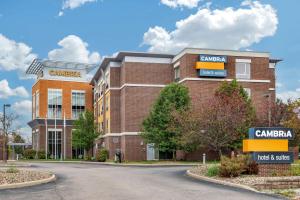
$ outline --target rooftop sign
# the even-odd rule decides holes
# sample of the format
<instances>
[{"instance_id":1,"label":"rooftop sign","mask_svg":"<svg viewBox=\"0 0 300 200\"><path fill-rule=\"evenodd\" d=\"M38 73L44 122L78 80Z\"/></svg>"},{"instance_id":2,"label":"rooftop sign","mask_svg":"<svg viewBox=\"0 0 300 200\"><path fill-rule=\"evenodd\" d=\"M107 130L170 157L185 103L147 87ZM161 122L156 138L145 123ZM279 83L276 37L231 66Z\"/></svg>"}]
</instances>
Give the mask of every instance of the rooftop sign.
<instances>
[{"instance_id":1,"label":"rooftop sign","mask_svg":"<svg viewBox=\"0 0 300 200\"><path fill-rule=\"evenodd\" d=\"M227 56L213 55L199 55L199 61L202 62L212 62L223 63L227 63Z\"/></svg>"}]
</instances>

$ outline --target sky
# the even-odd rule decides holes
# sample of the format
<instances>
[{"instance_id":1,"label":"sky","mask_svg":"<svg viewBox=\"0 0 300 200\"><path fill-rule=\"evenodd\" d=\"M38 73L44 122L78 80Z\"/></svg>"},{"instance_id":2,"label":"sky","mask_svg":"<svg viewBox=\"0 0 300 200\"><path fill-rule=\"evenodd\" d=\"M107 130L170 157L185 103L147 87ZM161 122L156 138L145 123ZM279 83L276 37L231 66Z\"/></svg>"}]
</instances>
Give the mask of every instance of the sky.
<instances>
[{"instance_id":1,"label":"sky","mask_svg":"<svg viewBox=\"0 0 300 200\"><path fill-rule=\"evenodd\" d=\"M104 56L111 56L120 51L136 51L170 53L176 53L185 47L212 48L270 52L272 58L279 58L284 60L277 65L276 72L277 83L276 88L277 97L286 100L290 98L300 98L300 80L298 59L300 51L300 17L297 13L300 6L300 0L263 0L259 1L243 0L122 0L0 0L0 109L4 103L9 103L13 106L8 111L15 113L19 116L13 128L17 130L25 137L30 136L31 131L27 123L31 118L31 87L35 81L32 77L26 76L25 72L32 60L36 58L99 64Z\"/></svg>"}]
</instances>

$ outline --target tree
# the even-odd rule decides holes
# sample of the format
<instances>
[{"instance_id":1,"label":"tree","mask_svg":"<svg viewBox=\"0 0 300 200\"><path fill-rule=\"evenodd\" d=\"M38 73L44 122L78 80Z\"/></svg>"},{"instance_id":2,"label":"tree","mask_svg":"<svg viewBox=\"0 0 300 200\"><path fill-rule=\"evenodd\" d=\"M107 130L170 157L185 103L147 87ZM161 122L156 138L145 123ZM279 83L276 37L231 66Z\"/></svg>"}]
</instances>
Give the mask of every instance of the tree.
<instances>
[{"instance_id":1,"label":"tree","mask_svg":"<svg viewBox=\"0 0 300 200\"><path fill-rule=\"evenodd\" d=\"M141 135L145 139L147 143L154 143L159 150L163 152L173 152L173 159L175 156L175 152L179 147L179 138L176 132L169 129L170 124L174 118L172 114L174 112L181 112L189 109L190 103L190 98L188 93L188 89L184 86L176 83L172 83L167 86L160 92L159 96L155 102L148 116L143 122L143 130Z\"/></svg>"},{"instance_id":2,"label":"tree","mask_svg":"<svg viewBox=\"0 0 300 200\"><path fill-rule=\"evenodd\" d=\"M84 155L86 156L88 151L92 148L94 140L98 137L100 133L98 132L94 123L94 117L93 112L89 111L85 111L84 113L81 113L78 120L74 121L74 126L75 130L73 131L72 138L72 143L75 148L83 148L84 150Z\"/></svg>"},{"instance_id":3,"label":"tree","mask_svg":"<svg viewBox=\"0 0 300 200\"><path fill-rule=\"evenodd\" d=\"M13 142L16 143L25 143L25 141L21 135L17 133L13 133L12 135L13 139ZM22 154L23 152L23 147L21 146L15 146L14 149L15 149L15 153L18 154Z\"/></svg>"},{"instance_id":4,"label":"tree","mask_svg":"<svg viewBox=\"0 0 300 200\"><path fill-rule=\"evenodd\" d=\"M13 124L18 117L18 116L13 113L8 113L10 114L5 114L5 118L3 114L0 117L0 123L3 133L3 161L6 162L7 160L7 148L8 134L8 130L10 130Z\"/></svg>"},{"instance_id":5,"label":"tree","mask_svg":"<svg viewBox=\"0 0 300 200\"><path fill-rule=\"evenodd\" d=\"M282 125L285 127L294 129L293 130L295 135L295 139L290 141L290 146L295 146L299 145L300 139L300 99L293 101L289 100L287 104L287 108L285 116L282 121Z\"/></svg>"},{"instance_id":6,"label":"tree","mask_svg":"<svg viewBox=\"0 0 300 200\"><path fill-rule=\"evenodd\" d=\"M182 131L182 139L183 145L189 145L195 147L204 146L222 155L222 150L226 148L240 148L242 139L247 136L246 135L248 131L255 119L255 111L250 100L242 87L238 85L235 80L229 83L225 81L216 91L213 97L203 105L198 113L195 113L191 110L185 113L182 113L175 118L176 119L177 129Z\"/></svg>"}]
</instances>

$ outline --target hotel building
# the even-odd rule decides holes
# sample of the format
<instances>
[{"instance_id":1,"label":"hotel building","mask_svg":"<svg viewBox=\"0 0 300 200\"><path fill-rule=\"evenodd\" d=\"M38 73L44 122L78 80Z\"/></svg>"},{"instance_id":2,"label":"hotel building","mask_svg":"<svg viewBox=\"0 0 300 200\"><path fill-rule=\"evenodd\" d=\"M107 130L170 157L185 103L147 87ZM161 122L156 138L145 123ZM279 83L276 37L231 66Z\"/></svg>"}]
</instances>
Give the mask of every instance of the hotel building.
<instances>
[{"instance_id":1,"label":"hotel building","mask_svg":"<svg viewBox=\"0 0 300 200\"><path fill-rule=\"evenodd\" d=\"M72 148L72 139L73 121L78 118L79 114L84 111L93 109L93 90L87 77L87 73L92 69L92 65L77 63L63 62L34 60L25 73L36 76L36 80L32 88L32 120L28 123L32 130L32 141L33 149L38 151L42 150L46 152L48 157L56 159L65 158L72 158L83 154L83 149L76 149Z\"/></svg>"},{"instance_id":2,"label":"hotel building","mask_svg":"<svg viewBox=\"0 0 300 200\"><path fill-rule=\"evenodd\" d=\"M147 160L158 159L159 155L153 147L153 144L146 144L139 134L142 127L142 122L147 116L154 102L162 88L173 82L185 85L189 90L194 110L198 108L212 97L215 91L223 81L229 81L236 79L239 84L243 86L249 95L256 109L258 116L263 117L268 112L268 107L275 102L275 64L281 60L270 58L270 54L265 52L221 50L207 49L187 48L175 55L164 54L129 52L119 52L115 57L105 58L100 65L96 73L91 82L94 87L94 110L96 122L99 130L105 133L96 142L96 148L108 148L110 155L110 159L113 159L116 151L121 150L123 160ZM198 152L185 155L186 159L199 159L202 153Z\"/></svg>"}]
</instances>

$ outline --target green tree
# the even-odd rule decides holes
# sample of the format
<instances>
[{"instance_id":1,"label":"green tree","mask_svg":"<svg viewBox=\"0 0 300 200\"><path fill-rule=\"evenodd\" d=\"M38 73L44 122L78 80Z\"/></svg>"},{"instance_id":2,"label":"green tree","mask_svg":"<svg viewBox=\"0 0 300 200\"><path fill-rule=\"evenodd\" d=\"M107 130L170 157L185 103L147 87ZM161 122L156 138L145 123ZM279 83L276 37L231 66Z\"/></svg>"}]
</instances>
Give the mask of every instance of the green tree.
<instances>
[{"instance_id":1,"label":"green tree","mask_svg":"<svg viewBox=\"0 0 300 200\"><path fill-rule=\"evenodd\" d=\"M16 143L25 143L25 139L19 134L17 133L13 133L12 135L13 139L13 142ZM14 149L15 149L15 153L18 154L23 154L23 147L21 146L15 146Z\"/></svg>"},{"instance_id":2,"label":"green tree","mask_svg":"<svg viewBox=\"0 0 300 200\"><path fill-rule=\"evenodd\" d=\"M190 99L188 90L185 86L176 83L172 83L167 86L161 91L159 96L155 102L147 118L143 122L143 127L142 136L147 143L154 143L159 150L163 152L173 152L173 159L175 156L175 151L179 148L180 144L179 143L180 137L178 134L178 132L170 130L169 127L172 122L174 118L172 114L174 112L181 112L189 109L190 105Z\"/></svg>"},{"instance_id":3,"label":"green tree","mask_svg":"<svg viewBox=\"0 0 300 200\"><path fill-rule=\"evenodd\" d=\"M287 109L286 114L282 121L282 124L284 127L291 128L293 129L295 136L294 140L289 141L289 145L293 147L299 145L300 139L300 99L292 101L290 99L287 104Z\"/></svg>"},{"instance_id":4,"label":"green tree","mask_svg":"<svg viewBox=\"0 0 300 200\"><path fill-rule=\"evenodd\" d=\"M84 156L87 156L87 152L92 148L94 140L98 137L100 133L98 132L94 123L94 116L93 112L89 111L85 111L84 113L81 113L78 120L74 121L74 126L75 130L73 131L72 138L72 143L73 147L78 148L83 148L84 150Z\"/></svg>"}]
</instances>

